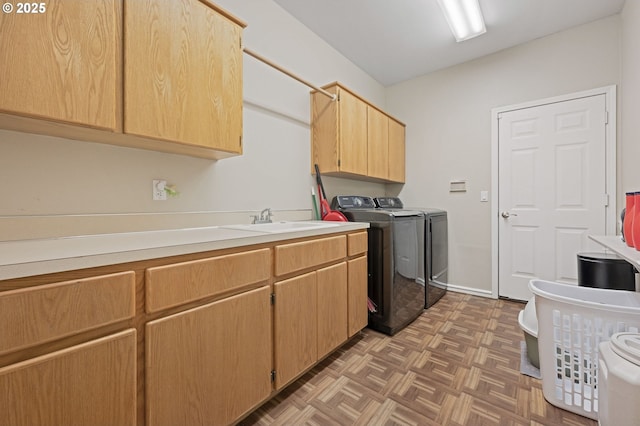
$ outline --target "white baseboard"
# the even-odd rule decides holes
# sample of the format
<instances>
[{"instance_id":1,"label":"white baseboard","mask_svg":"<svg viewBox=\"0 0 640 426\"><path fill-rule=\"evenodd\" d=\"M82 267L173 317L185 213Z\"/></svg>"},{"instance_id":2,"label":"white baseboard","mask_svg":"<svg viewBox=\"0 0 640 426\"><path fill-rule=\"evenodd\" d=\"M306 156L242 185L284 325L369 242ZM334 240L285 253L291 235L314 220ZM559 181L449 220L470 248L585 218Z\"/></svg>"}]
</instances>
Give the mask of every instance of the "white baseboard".
<instances>
[{"instance_id":1,"label":"white baseboard","mask_svg":"<svg viewBox=\"0 0 640 426\"><path fill-rule=\"evenodd\" d=\"M454 292L462 293L477 296L489 298L493 298L491 290L484 290L463 286L447 283L447 289Z\"/></svg>"}]
</instances>

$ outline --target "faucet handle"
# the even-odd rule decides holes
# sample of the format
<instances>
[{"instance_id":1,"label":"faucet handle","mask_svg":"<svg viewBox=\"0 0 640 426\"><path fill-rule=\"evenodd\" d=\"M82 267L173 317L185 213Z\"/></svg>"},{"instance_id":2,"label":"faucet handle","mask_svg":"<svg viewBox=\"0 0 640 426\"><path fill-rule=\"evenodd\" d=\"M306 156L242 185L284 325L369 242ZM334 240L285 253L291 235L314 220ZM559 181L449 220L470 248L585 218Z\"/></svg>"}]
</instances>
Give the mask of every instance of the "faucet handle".
<instances>
[{"instance_id":1,"label":"faucet handle","mask_svg":"<svg viewBox=\"0 0 640 426\"><path fill-rule=\"evenodd\" d=\"M271 223L272 221L272 213L271 208L264 208L259 214L255 215L250 215L251 218L253 218L252 224L265 223Z\"/></svg>"},{"instance_id":2,"label":"faucet handle","mask_svg":"<svg viewBox=\"0 0 640 426\"><path fill-rule=\"evenodd\" d=\"M271 222L272 214L271 208L265 208L260 214L260 219L263 221Z\"/></svg>"}]
</instances>

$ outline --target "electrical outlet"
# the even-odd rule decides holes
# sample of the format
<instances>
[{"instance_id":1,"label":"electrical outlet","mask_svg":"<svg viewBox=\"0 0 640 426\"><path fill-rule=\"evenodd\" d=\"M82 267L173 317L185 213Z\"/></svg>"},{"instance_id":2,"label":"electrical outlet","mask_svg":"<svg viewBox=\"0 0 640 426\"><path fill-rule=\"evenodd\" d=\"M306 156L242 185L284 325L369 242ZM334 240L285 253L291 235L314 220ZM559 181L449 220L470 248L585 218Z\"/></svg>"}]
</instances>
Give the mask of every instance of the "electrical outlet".
<instances>
[{"instance_id":1,"label":"electrical outlet","mask_svg":"<svg viewBox=\"0 0 640 426\"><path fill-rule=\"evenodd\" d=\"M166 181L164 180L153 180L152 183L152 197L154 201L160 201L167 200L167 194L165 190L166 185Z\"/></svg>"}]
</instances>

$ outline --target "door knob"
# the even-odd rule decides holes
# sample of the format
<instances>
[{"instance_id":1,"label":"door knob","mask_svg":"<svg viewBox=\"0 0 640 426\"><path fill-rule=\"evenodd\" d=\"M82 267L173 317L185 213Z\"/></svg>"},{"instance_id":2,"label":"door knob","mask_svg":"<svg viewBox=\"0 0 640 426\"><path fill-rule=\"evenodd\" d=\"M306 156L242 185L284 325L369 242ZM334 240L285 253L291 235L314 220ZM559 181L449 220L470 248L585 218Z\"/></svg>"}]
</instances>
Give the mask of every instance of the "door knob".
<instances>
[{"instance_id":1,"label":"door knob","mask_svg":"<svg viewBox=\"0 0 640 426\"><path fill-rule=\"evenodd\" d=\"M508 212L509 211L503 211L501 214L502 217L505 218L509 218L511 216L518 216L517 214Z\"/></svg>"}]
</instances>

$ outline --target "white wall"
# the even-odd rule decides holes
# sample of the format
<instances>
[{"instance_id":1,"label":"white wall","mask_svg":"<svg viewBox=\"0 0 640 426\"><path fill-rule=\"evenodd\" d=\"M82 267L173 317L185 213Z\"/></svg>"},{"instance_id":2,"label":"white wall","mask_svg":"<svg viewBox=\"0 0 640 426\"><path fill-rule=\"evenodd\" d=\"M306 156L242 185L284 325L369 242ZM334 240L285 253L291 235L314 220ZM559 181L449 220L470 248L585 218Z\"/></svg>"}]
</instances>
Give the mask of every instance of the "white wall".
<instances>
[{"instance_id":1,"label":"white wall","mask_svg":"<svg viewBox=\"0 0 640 426\"><path fill-rule=\"evenodd\" d=\"M449 279L452 284L486 294L491 292L491 236L490 203L480 203L480 191L491 189L491 108L620 83L619 35L620 17L614 16L549 36L469 62L398 84L387 89L387 110L401 117L407 125L407 183L399 192L405 203L445 209L449 212L450 275ZM467 193L449 193L449 180L467 180Z\"/></svg>"},{"instance_id":2,"label":"white wall","mask_svg":"<svg viewBox=\"0 0 640 426\"><path fill-rule=\"evenodd\" d=\"M276 212L284 210L301 210L310 216L311 208L310 188L315 183L310 173L309 88L246 55L244 61L244 155L216 162L183 156L5 131L0 131L0 180L3 186L3 197L0 206L0 240L12 231L13 226L2 227L1 219L39 215L66 215L215 211L254 211L271 206ZM270 0L221 0L215 2L248 23L244 36L244 45L319 86L337 80L342 82L373 102L384 107L384 88ZM383 194L384 185L326 178L329 195L345 191ZM151 201L151 180L160 177L177 186L181 196L163 202ZM101 232L101 220L94 220L95 232Z\"/></svg>"},{"instance_id":3,"label":"white wall","mask_svg":"<svg viewBox=\"0 0 640 426\"><path fill-rule=\"evenodd\" d=\"M621 180L621 189L618 194L619 206L624 206L622 203L624 192L635 191L640 191L640 50L637 45L640 38L640 1L627 1L621 14L622 18L622 55L622 83L620 93L621 115L620 123L622 143L619 152L619 158L621 158L621 168L617 171Z\"/></svg>"},{"instance_id":4,"label":"white wall","mask_svg":"<svg viewBox=\"0 0 640 426\"><path fill-rule=\"evenodd\" d=\"M487 293L491 289L490 224L490 203L479 203L479 190L490 190L490 114L491 108L618 83L623 74L620 98L619 189L630 190L640 189L640 142L640 54L635 45L640 38L640 5L634 1L627 2L622 16L604 19L385 89L270 0L216 0L220 5L249 24L244 33L244 45L318 85L338 80L407 123L407 184L390 186L326 177L325 182L330 197L338 193L399 194L407 204L442 208L449 211L451 275L452 283ZM309 172L309 89L246 55L244 61L244 156L214 162L196 158L11 132L0 130L0 180L4 189L0 210L0 240L23 235L28 231L39 233L53 232L51 219L69 218L64 233L74 233L74 223L83 223L83 232L100 231L107 221L83 214L107 214L118 218L116 226L131 229L146 226L162 227L168 224L128 213L239 211L244 221L247 212L270 206L278 213L287 210L310 214L310 188L314 181ZM180 197L163 202L151 202L151 179L162 178L178 186ZM454 179L467 179L468 193L449 194L448 183ZM210 217L201 215L199 225ZM35 223L29 230L24 223Z\"/></svg>"}]
</instances>

